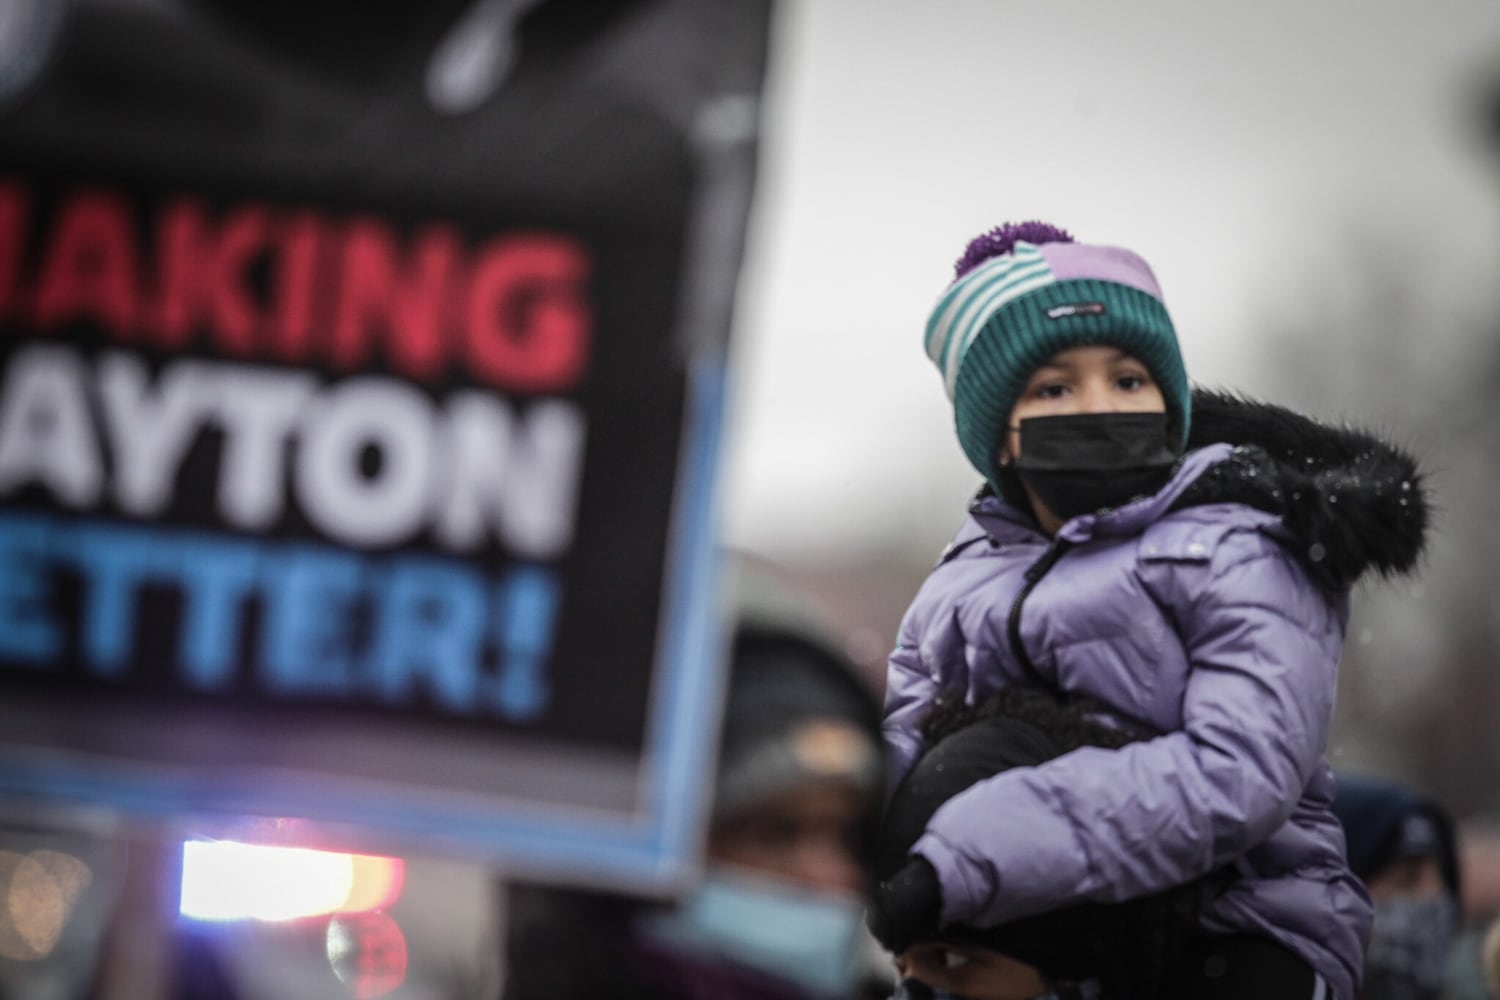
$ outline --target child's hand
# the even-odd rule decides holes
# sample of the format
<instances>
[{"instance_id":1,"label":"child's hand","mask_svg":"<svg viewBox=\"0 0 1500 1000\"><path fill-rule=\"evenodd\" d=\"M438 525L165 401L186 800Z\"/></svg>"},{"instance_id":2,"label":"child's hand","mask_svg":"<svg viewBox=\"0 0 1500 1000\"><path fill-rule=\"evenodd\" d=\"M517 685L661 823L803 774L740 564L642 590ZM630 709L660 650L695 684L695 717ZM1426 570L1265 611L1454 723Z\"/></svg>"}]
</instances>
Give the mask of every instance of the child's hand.
<instances>
[{"instance_id":1,"label":"child's hand","mask_svg":"<svg viewBox=\"0 0 1500 1000\"><path fill-rule=\"evenodd\" d=\"M941 889L936 873L929 862L919 856L911 858L900 871L877 886L867 913L866 922L873 936L888 950L897 955L904 953L914 942L933 935L938 929L941 910Z\"/></svg>"}]
</instances>

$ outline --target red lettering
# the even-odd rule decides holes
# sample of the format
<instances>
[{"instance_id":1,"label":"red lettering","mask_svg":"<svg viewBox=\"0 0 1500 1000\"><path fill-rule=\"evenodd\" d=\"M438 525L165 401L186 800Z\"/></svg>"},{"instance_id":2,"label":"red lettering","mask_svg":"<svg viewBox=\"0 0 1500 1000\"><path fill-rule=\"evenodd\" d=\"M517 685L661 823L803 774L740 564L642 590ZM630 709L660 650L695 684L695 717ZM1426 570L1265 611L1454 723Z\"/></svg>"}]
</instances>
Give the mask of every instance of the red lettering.
<instances>
[{"instance_id":1,"label":"red lettering","mask_svg":"<svg viewBox=\"0 0 1500 1000\"><path fill-rule=\"evenodd\" d=\"M183 200L164 208L159 220L158 269L159 294L158 333L163 346L179 346L196 330L206 326L216 342L229 354L244 356L254 354L254 335L259 324L255 305L244 284L245 273L256 256L266 251L268 242L267 212L260 205L238 209L214 232L201 205Z\"/></svg>"},{"instance_id":2,"label":"red lettering","mask_svg":"<svg viewBox=\"0 0 1500 1000\"><path fill-rule=\"evenodd\" d=\"M24 244L29 204L29 192L18 182L0 183L0 317L17 312L21 306L18 283Z\"/></svg>"},{"instance_id":3,"label":"red lettering","mask_svg":"<svg viewBox=\"0 0 1500 1000\"><path fill-rule=\"evenodd\" d=\"M465 329L465 359L475 374L497 385L534 392L559 391L574 385L585 370L593 315L583 288L591 266L585 250L572 240L556 235L526 234L493 241L484 247L469 282Z\"/></svg>"},{"instance_id":4,"label":"red lettering","mask_svg":"<svg viewBox=\"0 0 1500 1000\"><path fill-rule=\"evenodd\" d=\"M130 211L123 199L103 192L86 191L62 203L41 268L34 310L38 328L55 327L76 319L90 319L124 339L135 317L138 262Z\"/></svg>"},{"instance_id":5,"label":"red lettering","mask_svg":"<svg viewBox=\"0 0 1500 1000\"><path fill-rule=\"evenodd\" d=\"M345 236L342 277L334 310L332 360L343 368L358 368L367 364L372 341L380 332L385 335L385 357L392 368L417 378L434 377L444 368L444 323L446 305L453 290L461 249L456 234L449 228L435 226L423 231L412 246L404 266L398 265L396 240L388 227L370 218L352 223Z\"/></svg>"},{"instance_id":6,"label":"red lettering","mask_svg":"<svg viewBox=\"0 0 1500 1000\"><path fill-rule=\"evenodd\" d=\"M230 357L256 357L292 364L323 364L340 371L387 370L418 380L438 380L460 365L477 382L526 393L560 392L575 387L588 367L594 318L588 285L594 264L584 243L565 235L536 230L500 236L471 253L456 227L438 222L410 232L370 214L338 221L317 210L277 211L264 203L218 206L203 199L116 193L100 189L64 190L40 220L32 191L25 179L0 176L0 317L29 321L38 332L79 321L92 323L113 339ZM141 208L151 213L155 232L137 232Z\"/></svg>"},{"instance_id":7,"label":"red lettering","mask_svg":"<svg viewBox=\"0 0 1500 1000\"><path fill-rule=\"evenodd\" d=\"M272 306L265 330L268 349L279 359L291 362L306 359L313 336L315 312L319 299L319 259L325 244L325 226L320 217L312 213L304 213L288 220L279 227L279 252L273 266L270 290Z\"/></svg>"}]
</instances>

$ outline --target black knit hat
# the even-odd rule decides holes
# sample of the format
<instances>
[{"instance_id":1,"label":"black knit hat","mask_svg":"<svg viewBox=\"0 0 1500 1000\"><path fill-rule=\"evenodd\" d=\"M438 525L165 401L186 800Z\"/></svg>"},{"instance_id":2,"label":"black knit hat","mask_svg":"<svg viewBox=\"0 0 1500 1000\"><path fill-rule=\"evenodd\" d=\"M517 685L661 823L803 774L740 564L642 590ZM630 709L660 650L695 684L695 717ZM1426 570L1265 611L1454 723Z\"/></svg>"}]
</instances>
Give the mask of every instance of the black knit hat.
<instances>
[{"instance_id":1,"label":"black knit hat","mask_svg":"<svg viewBox=\"0 0 1500 1000\"><path fill-rule=\"evenodd\" d=\"M842 781L853 785L874 798L881 785L879 710L875 696L843 658L816 640L788 628L742 625L737 631L721 740L714 814L719 817L742 811L781 791L815 781Z\"/></svg>"},{"instance_id":2,"label":"black knit hat","mask_svg":"<svg viewBox=\"0 0 1500 1000\"><path fill-rule=\"evenodd\" d=\"M1455 833L1451 817L1436 801L1394 781L1370 776L1340 774L1337 779L1333 810L1344 829L1350 866L1356 876L1367 881L1392 865L1411 858L1432 857L1437 861L1446 887L1455 900L1460 898L1461 883Z\"/></svg>"}]
</instances>

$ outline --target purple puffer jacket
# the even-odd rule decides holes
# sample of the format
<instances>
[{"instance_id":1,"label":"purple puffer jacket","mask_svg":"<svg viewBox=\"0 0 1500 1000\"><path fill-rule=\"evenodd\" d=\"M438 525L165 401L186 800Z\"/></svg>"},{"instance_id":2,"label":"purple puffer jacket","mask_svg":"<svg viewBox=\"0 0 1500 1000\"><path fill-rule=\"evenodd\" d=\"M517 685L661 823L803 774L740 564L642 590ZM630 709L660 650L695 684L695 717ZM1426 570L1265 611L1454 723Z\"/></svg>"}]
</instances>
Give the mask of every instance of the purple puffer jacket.
<instances>
[{"instance_id":1,"label":"purple puffer jacket","mask_svg":"<svg viewBox=\"0 0 1500 1000\"><path fill-rule=\"evenodd\" d=\"M1355 996L1371 919L1369 898L1346 864L1342 831L1329 808L1335 784L1325 758L1350 583L1367 569L1404 572L1420 555L1427 508L1415 465L1405 454L1364 434L1316 424L1277 408L1202 392L1194 398L1195 439L1195 448L1160 493L1108 513L1073 518L1050 544L1031 519L992 495L982 497L908 610L889 666L884 725L896 783L921 751L918 725L937 694L959 691L971 702L1006 684L1040 681L1093 697L1162 735L1115 750L1082 748L1039 767L1008 770L976 785L941 806L913 850L931 862L941 881L943 923L989 926L1082 900L1116 901L1167 889L1232 862L1239 875L1203 912L1208 932L1266 934L1310 962L1340 999Z\"/></svg>"}]
</instances>

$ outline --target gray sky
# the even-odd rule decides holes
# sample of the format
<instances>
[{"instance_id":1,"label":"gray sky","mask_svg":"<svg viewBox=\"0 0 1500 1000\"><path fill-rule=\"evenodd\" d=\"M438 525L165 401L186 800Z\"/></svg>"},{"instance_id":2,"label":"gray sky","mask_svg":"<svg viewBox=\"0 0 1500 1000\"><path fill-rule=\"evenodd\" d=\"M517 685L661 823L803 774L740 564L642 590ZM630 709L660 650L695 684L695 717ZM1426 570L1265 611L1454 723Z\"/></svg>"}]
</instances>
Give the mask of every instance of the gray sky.
<instances>
[{"instance_id":1,"label":"gray sky","mask_svg":"<svg viewBox=\"0 0 1500 1000\"><path fill-rule=\"evenodd\" d=\"M727 443L724 508L730 542L782 559L817 558L894 537L933 551L954 529L977 476L961 458L939 379L920 348L919 332L967 239L1007 219L1042 218L1068 228L1081 240L1129 246L1153 264L1177 326L1190 373L1198 383L1236 386L1276 399L1276 373L1257 350L1256 333L1303 302L1359 294L1358 283L1340 284L1340 255L1364 241L1395 241L1412 254L1417 303L1435 344L1494 298L1474 291L1500 286L1500 165L1487 159L1475 135L1473 97L1485 75L1500 76L1500 4L1492 0L1280 0L1252 5L1202 2L897 2L893 0L783 0L773 36L760 181L736 322L736 384Z\"/></svg>"}]
</instances>

